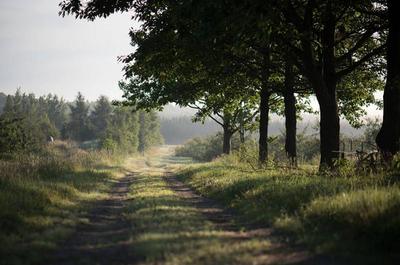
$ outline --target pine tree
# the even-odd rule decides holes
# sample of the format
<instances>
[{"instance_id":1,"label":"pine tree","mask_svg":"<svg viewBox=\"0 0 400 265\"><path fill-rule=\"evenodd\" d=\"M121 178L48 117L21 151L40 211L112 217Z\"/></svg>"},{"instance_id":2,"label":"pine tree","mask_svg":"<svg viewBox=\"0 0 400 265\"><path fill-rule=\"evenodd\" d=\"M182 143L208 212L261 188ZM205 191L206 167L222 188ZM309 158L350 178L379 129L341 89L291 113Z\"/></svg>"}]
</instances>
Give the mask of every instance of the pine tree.
<instances>
[{"instance_id":1,"label":"pine tree","mask_svg":"<svg viewBox=\"0 0 400 265\"><path fill-rule=\"evenodd\" d=\"M100 97L96 102L94 109L92 112L90 116L90 120L92 127L93 133L96 138L100 138L103 137L106 132L106 130L111 119L112 111L112 106L110 102L107 97L103 96L100 96Z\"/></svg>"},{"instance_id":2,"label":"pine tree","mask_svg":"<svg viewBox=\"0 0 400 265\"><path fill-rule=\"evenodd\" d=\"M78 141L82 141L89 140L91 136L89 121L89 106L83 95L79 92L74 103L69 106L71 111L70 116L70 121L66 125L64 132L64 137Z\"/></svg>"}]
</instances>

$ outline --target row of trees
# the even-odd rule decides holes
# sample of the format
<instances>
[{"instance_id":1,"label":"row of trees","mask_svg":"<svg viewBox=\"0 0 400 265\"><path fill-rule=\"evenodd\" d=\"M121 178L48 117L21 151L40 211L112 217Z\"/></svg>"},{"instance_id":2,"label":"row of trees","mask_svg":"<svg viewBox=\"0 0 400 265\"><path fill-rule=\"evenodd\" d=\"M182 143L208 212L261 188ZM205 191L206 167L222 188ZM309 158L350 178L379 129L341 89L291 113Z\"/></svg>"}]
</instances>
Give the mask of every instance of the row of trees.
<instances>
[{"instance_id":1,"label":"row of trees","mask_svg":"<svg viewBox=\"0 0 400 265\"><path fill-rule=\"evenodd\" d=\"M116 12L134 11L136 19L142 23L139 30L131 30L130 35L136 51L124 57L126 81L120 84L127 104L145 108L159 107L170 102L185 106L192 106L198 109L197 119L211 115L224 129L224 151L229 152L229 140L233 132L241 130L257 121L259 136L259 163L264 164L268 158L268 119L270 111L282 114L286 117L286 152L293 161L296 156L296 121L300 111L309 111L309 96L314 96L319 103L321 168L333 167L338 155L340 140L340 115L356 126L364 113L363 106L376 103L374 92L382 89L386 78L383 125L377 138L377 144L386 157L390 157L399 151L400 127L400 39L399 2L394 0L369 0L365 1L319 0L227 1L220 0L206 1L138 1L65 0L61 4L61 15L72 14L79 18L93 20L98 17L105 17Z\"/></svg>"},{"instance_id":2,"label":"row of trees","mask_svg":"<svg viewBox=\"0 0 400 265\"><path fill-rule=\"evenodd\" d=\"M22 151L34 151L39 149L53 138L71 139L78 142L91 141L97 143L98 147L129 152L144 151L149 147L161 143L162 139L159 128L159 122L156 113L143 111L133 112L132 108L120 106L113 106L107 98L102 95L96 102L89 104L80 92L73 103L68 103L54 95L43 96L38 98L33 94L23 94L18 90L14 95L8 95L0 118L0 153L10 153Z\"/></svg>"}]
</instances>

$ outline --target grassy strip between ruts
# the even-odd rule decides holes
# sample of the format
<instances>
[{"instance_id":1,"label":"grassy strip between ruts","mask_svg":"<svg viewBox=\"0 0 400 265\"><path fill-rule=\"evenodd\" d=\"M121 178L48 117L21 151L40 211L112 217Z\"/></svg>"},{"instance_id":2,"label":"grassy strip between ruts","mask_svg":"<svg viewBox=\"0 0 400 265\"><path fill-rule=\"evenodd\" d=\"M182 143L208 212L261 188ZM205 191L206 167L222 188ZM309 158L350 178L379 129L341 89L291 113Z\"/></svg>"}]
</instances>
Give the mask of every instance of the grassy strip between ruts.
<instances>
[{"instance_id":1,"label":"grassy strip between ruts","mask_svg":"<svg viewBox=\"0 0 400 265\"><path fill-rule=\"evenodd\" d=\"M162 171L157 172L157 165L150 161L151 166L148 172L136 176L135 181L131 186L126 209L126 217L133 226L131 240L132 250L136 254L140 264L169 264L173 265L192 264L262 264L269 258L270 242L266 239L246 237L245 233L239 232L225 231L216 227L213 223L205 219L196 207L186 200L178 196L174 191L169 188L168 184L162 176Z\"/></svg>"},{"instance_id":2,"label":"grassy strip between ruts","mask_svg":"<svg viewBox=\"0 0 400 265\"><path fill-rule=\"evenodd\" d=\"M112 183L112 179L119 175L119 168L110 165L119 163L108 154L94 151L88 152L75 147L69 143L57 142L47 148L46 153L33 156L23 155L10 160L0 160L0 264L40 264L46 254L50 252L72 232L77 224L87 222L84 218L79 218L88 208L88 203L106 197L108 190Z\"/></svg>"},{"instance_id":3,"label":"grassy strip between ruts","mask_svg":"<svg viewBox=\"0 0 400 265\"><path fill-rule=\"evenodd\" d=\"M220 161L216 161L206 164L202 164L189 167L181 171L178 177L202 195L215 199L226 206L236 209L245 220L272 226L278 231L284 232L294 240L305 243L319 253L334 253L347 256L359 257L372 263L379 261L398 259L397 253L400 241L400 190L398 177L381 175L340 177L322 176L310 170L267 170L259 172L244 171L235 166L230 166Z\"/></svg>"}]
</instances>

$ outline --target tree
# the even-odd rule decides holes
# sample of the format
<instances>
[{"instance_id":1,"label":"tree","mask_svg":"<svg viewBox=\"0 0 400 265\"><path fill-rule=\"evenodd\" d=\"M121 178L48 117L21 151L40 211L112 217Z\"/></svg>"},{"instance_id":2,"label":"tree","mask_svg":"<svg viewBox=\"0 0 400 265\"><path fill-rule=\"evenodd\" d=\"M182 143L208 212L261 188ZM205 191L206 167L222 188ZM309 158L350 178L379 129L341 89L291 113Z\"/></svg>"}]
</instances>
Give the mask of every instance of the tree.
<instances>
[{"instance_id":1,"label":"tree","mask_svg":"<svg viewBox=\"0 0 400 265\"><path fill-rule=\"evenodd\" d=\"M163 142L162 137L159 130L159 126L158 117L156 113L152 111L139 111L139 140L138 151L142 153L152 146L161 144Z\"/></svg>"},{"instance_id":2,"label":"tree","mask_svg":"<svg viewBox=\"0 0 400 265\"><path fill-rule=\"evenodd\" d=\"M297 132L296 128L297 124L297 120L296 99L294 93L295 89L295 85L294 66L288 55L285 62L284 81L284 97L285 129L286 133L285 138L285 150L288 157L292 165L297 165L296 157L297 159L296 138Z\"/></svg>"},{"instance_id":3,"label":"tree","mask_svg":"<svg viewBox=\"0 0 400 265\"><path fill-rule=\"evenodd\" d=\"M221 46L215 45L222 42L213 28L221 29L224 25L218 22L218 18L225 13L226 6L220 1L216 4L209 2L201 9L196 9L198 3L177 3L165 1L156 4L152 2L131 1L123 4L112 1L99 5L99 1L90 1L83 6L78 1L64 1L61 5L62 9L61 14L74 14L80 18L93 19L100 16L107 16L116 11L125 11L134 7L136 11L136 18L145 22L140 30L131 33L132 42L137 46L136 51L122 60L127 64L125 68L127 77L135 77L130 80L131 85L123 87L126 99L135 103L131 105L159 107L169 102L176 102L180 104L192 103L206 92L210 93L223 91L227 92L226 88L231 88L235 78L250 81L241 90L234 90L240 93L254 85L253 81L237 74L236 65L224 63L223 56L219 55ZM261 49L252 49L249 54L255 51L261 53L256 58L260 66L256 75L262 80L255 86L264 88L260 93L260 159L263 163L267 158L268 123L270 88L268 84L269 72L270 43L263 41ZM207 22L204 18L210 10L215 10L212 23ZM261 28L266 37L270 36L270 29ZM158 12L160 16L153 16L154 9ZM215 42L211 49L207 48L211 42ZM232 37L232 35L223 36L225 40ZM252 61L254 56L247 60ZM174 19L184 17L185 19ZM229 94L225 93L225 98Z\"/></svg>"},{"instance_id":4,"label":"tree","mask_svg":"<svg viewBox=\"0 0 400 265\"><path fill-rule=\"evenodd\" d=\"M14 96L9 95L6 100L5 106L3 112L0 116L0 153L9 153L37 151L41 149L46 143L49 137L58 135L57 129L49 119L46 112L43 112L41 108L40 101L32 94L22 94L18 89Z\"/></svg>"},{"instance_id":5,"label":"tree","mask_svg":"<svg viewBox=\"0 0 400 265\"><path fill-rule=\"evenodd\" d=\"M89 122L89 106L83 95L79 92L73 104L69 105L71 113L70 114L70 121L66 125L64 132L64 137L72 139L78 141L83 141L91 139L91 134Z\"/></svg>"},{"instance_id":6,"label":"tree","mask_svg":"<svg viewBox=\"0 0 400 265\"><path fill-rule=\"evenodd\" d=\"M98 100L96 102L93 110L90 115L90 120L93 132L93 134L96 138L100 138L103 137L106 132L106 130L111 119L112 111L112 107L111 103L108 99L108 98L104 96L100 96Z\"/></svg>"},{"instance_id":7,"label":"tree","mask_svg":"<svg viewBox=\"0 0 400 265\"><path fill-rule=\"evenodd\" d=\"M231 151L231 139L233 135L241 129L243 134L245 129L252 129L254 123L254 119L258 113L257 105L258 97L249 97L242 99L241 98L233 99L226 98L224 94L212 94L205 96L203 99L196 101L200 104L188 104L188 106L197 110L197 112L193 120L198 121L205 122L206 118L210 118L222 127L223 131L223 141L222 150L224 154L229 154Z\"/></svg>"},{"instance_id":8,"label":"tree","mask_svg":"<svg viewBox=\"0 0 400 265\"><path fill-rule=\"evenodd\" d=\"M385 49L385 22L368 12L359 12L360 6L370 11L374 9L373 2L320 0L246 1L231 3L224 1L179 2L169 1L106 1L92 0L84 3L70 0L63 2L61 14L74 14L78 17L92 20L98 17L107 16L115 12L136 9L135 17L144 23L140 30L131 32L132 41L138 49L123 60L126 64L125 70L128 77L139 77L136 84L141 92L126 95L128 100L136 100L138 96L158 106L164 102L171 102L173 95L178 102L186 97L198 98L205 92L212 92L217 86L205 86L207 78L213 80L212 85L220 79L224 84L228 74L246 81L241 90L252 90L258 93L260 98L259 107L259 159L262 165L268 158L268 115L273 105L270 99L281 95L274 85L276 75L282 72L284 65L281 58L287 53L302 74L308 79L320 106L321 168L333 167L339 148L339 114L353 121L362 111L359 106L375 101L371 95L374 89L365 89L374 77L378 76L383 60L375 60ZM288 146L293 150L293 131L288 136ZM286 93L287 103L293 105L293 97ZM293 118L289 116L288 129L293 128ZM229 86L221 86L224 92ZM362 81L360 86L353 81ZM177 83L180 88L190 88L178 90Z\"/></svg>"},{"instance_id":9,"label":"tree","mask_svg":"<svg viewBox=\"0 0 400 265\"><path fill-rule=\"evenodd\" d=\"M386 159L389 159L400 150L400 48L400 19L399 15L400 9L400 5L399 1L392 0L388 0L388 10L389 30L387 42L387 51L386 55L387 65L387 76L386 85L384 91L384 102L383 121L382 126L376 138L376 143Z\"/></svg>"},{"instance_id":10,"label":"tree","mask_svg":"<svg viewBox=\"0 0 400 265\"><path fill-rule=\"evenodd\" d=\"M68 116L67 112L68 106L63 99L59 99L56 95L52 95L50 94L45 97L41 97L37 100L39 100L39 104L42 109L42 111L47 113L49 119L55 126L59 131L61 131L63 127L67 122L68 118Z\"/></svg>"},{"instance_id":11,"label":"tree","mask_svg":"<svg viewBox=\"0 0 400 265\"><path fill-rule=\"evenodd\" d=\"M360 69L372 72L379 66L373 60L383 52L385 48L382 34L376 34L384 30L384 25L373 16L362 14L357 11L357 5L347 1L331 1L302 0L294 1L288 0L279 6L285 20L288 24L287 32L289 48L296 63L311 84L317 98L320 108L321 167L334 167L334 161L339 154L335 151L339 150L339 129L338 85L349 75Z\"/></svg>"},{"instance_id":12,"label":"tree","mask_svg":"<svg viewBox=\"0 0 400 265\"><path fill-rule=\"evenodd\" d=\"M105 131L100 139L100 143L102 148L114 151L120 151L129 153L133 153L138 151L139 140L138 139L139 128L138 115L136 112L133 112L132 108L118 106L114 108L113 107L113 111L106 125Z\"/></svg>"}]
</instances>

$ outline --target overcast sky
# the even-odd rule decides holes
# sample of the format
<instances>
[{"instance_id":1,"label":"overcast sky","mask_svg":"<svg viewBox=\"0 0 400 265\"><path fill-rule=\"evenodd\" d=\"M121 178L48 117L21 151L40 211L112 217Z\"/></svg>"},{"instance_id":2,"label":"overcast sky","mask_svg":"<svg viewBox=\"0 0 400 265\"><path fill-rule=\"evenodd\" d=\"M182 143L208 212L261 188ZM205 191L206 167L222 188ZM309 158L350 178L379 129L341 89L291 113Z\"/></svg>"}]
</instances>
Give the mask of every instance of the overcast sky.
<instances>
[{"instance_id":1,"label":"overcast sky","mask_svg":"<svg viewBox=\"0 0 400 265\"><path fill-rule=\"evenodd\" d=\"M94 100L100 95L106 95L113 99L120 98L121 93L118 87L118 82L122 77L122 64L117 62L117 57L128 53L132 51L128 34L130 27L136 27L136 22L130 20L130 14L116 14L106 19L102 19L91 22L76 20L72 17L58 17L58 3L62 0L0 0L0 92L9 93L14 93L18 86L24 92L33 92L38 95L54 93L71 101L80 90L89 100Z\"/></svg>"}]
</instances>

